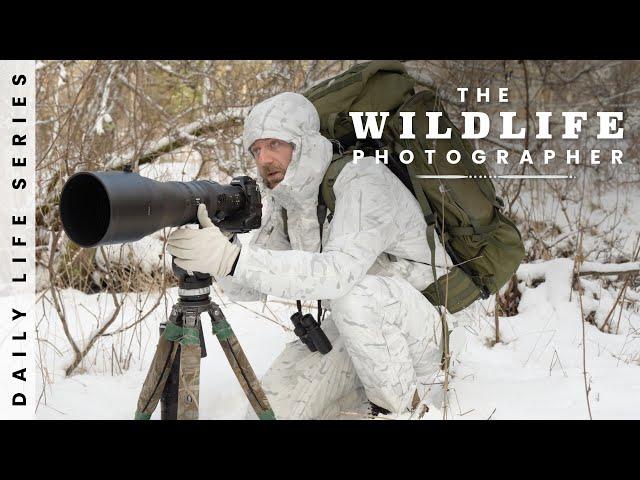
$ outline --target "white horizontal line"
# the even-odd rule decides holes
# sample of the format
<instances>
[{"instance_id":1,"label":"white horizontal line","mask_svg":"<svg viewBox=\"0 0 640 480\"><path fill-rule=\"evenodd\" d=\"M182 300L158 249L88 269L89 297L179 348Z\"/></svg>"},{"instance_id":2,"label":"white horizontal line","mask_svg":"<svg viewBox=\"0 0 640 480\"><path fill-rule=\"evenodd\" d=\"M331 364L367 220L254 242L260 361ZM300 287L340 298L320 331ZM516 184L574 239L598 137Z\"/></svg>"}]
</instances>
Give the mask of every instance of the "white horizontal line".
<instances>
[{"instance_id":1,"label":"white horizontal line","mask_svg":"<svg viewBox=\"0 0 640 480\"><path fill-rule=\"evenodd\" d=\"M465 175L416 175L417 178L428 179L466 179L470 177L466 175Z\"/></svg>"},{"instance_id":2,"label":"white horizontal line","mask_svg":"<svg viewBox=\"0 0 640 480\"><path fill-rule=\"evenodd\" d=\"M511 179L542 179L546 178L553 179L572 179L577 177L570 175L499 175L498 178Z\"/></svg>"},{"instance_id":3,"label":"white horizontal line","mask_svg":"<svg viewBox=\"0 0 640 480\"><path fill-rule=\"evenodd\" d=\"M485 175L487 176L479 175L416 175L416 178L425 179L480 179L484 178L495 179L573 179L577 177L571 175Z\"/></svg>"}]
</instances>

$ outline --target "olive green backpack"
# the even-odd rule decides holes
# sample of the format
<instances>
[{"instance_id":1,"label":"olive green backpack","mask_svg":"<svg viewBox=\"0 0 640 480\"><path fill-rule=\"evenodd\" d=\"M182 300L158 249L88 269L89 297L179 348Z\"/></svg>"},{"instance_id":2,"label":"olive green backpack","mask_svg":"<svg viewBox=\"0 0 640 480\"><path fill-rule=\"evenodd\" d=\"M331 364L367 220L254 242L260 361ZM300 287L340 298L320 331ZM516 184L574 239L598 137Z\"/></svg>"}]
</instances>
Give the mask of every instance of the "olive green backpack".
<instances>
[{"instance_id":1,"label":"olive green backpack","mask_svg":"<svg viewBox=\"0 0 640 480\"><path fill-rule=\"evenodd\" d=\"M486 298L500 289L513 275L524 256L524 247L518 228L500 212L504 203L496 195L494 186L484 165L475 164L471 159L472 146L461 135L444 110L437 92L427 89L415 93L415 82L407 73L402 63L395 61L373 61L359 64L346 71L311 88L304 94L315 106L319 113L322 134L334 143L336 153L321 185L319 199L332 213L335 207L334 183L341 170L353 157L346 153L354 148L367 149L387 149L389 153L389 167L414 195L421 206L427 225L427 241L432 255L431 262L435 279L435 234L439 238L454 263L448 274L441 276L422 292L434 306L444 305L451 314L462 310L479 298ZM389 112L381 140L357 140L349 111L366 112ZM426 140L427 120L425 112L440 111L439 132L451 127L451 139ZM401 111L412 111L415 140L400 139ZM405 165L396 157L402 149L414 152L414 161ZM450 165L445 156L449 150L459 150L462 161ZM456 179L438 178L419 178L420 175L462 175L469 178ZM432 165L428 164L425 148L435 150Z\"/></svg>"}]
</instances>

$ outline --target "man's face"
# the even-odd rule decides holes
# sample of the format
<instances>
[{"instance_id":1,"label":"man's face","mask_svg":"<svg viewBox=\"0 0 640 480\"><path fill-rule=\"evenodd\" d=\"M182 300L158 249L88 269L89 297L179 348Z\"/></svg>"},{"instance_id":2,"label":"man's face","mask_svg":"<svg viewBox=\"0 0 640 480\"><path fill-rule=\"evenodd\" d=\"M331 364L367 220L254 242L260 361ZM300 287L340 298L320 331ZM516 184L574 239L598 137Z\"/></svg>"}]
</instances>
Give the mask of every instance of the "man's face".
<instances>
[{"instance_id":1,"label":"man's face","mask_svg":"<svg viewBox=\"0 0 640 480\"><path fill-rule=\"evenodd\" d=\"M292 159L293 145L284 141L272 138L258 139L252 144L249 150L256 161L258 170L266 185L271 190L280 183L284 178L288 167Z\"/></svg>"}]
</instances>

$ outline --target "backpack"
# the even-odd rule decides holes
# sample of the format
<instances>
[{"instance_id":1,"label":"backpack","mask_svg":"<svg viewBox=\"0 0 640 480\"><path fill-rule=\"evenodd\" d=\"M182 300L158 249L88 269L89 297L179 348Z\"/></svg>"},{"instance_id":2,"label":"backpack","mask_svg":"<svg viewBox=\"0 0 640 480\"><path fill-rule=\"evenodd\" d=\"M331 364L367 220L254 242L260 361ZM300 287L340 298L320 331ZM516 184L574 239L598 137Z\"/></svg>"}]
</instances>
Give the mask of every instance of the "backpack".
<instances>
[{"instance_id":1,"label":"backpack","mask_svg":"<svg viewBox=\"0 0 640 480\"><path fill-rule=\"evenodd\" d=\"M486 298L495 293L512 277L524 256L524 247L519 230L502 212L503 202L496 194L486 166L475 164L471 159L472 147L447 116L437 92L428 88L415 93L415 81L407 73L402 63L395 61L373 61L359 64L337 76L319 83L302 94L315 105L320 117L320 133L333 142L335 154L320 186L319 205L330 210L329 222L336 207L333 185L341 170L353 157L345 152L354 149L387 149L389 153L388 167L412 193L420 204L427 226L427 242L431 251L431 263L435 280L422 292L434 306L444 306L451 314L462 310L479 298ZM357 140L349 111L389 112L381 140ZM452 128L451 139L427 140L427 112L442 111L437 131ZM454 263L447 274L437 277L435 266L435 238L436 234ZM400 139L401 124L400 111L414 111L413 125L415 140ZM399 161L398 155L401 150L412 150L414 161L406 165ZM451 165L445 158L448 151L454 149L460 151L461 161ZM470 178L456 179L418 178L418 175L464 175ZM428 164L425 148L436 150L432 165ZM325 221L319 207L319 222Z\"/></svg>"}]
</instances>

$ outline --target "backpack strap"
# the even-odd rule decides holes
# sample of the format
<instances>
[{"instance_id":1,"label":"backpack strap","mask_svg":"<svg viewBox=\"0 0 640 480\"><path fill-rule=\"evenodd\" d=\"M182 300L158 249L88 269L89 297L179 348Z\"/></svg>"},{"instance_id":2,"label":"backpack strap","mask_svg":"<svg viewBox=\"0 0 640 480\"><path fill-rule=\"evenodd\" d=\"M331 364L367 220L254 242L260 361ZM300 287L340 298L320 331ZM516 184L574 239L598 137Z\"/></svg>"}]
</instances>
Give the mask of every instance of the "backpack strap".
<instances>
[{"instance_id":1,"label":"backpack strap","mask_svg":"<svg viewBox=\"0 0 640 480\"><path fill-rule=\"evenodd\" d=\"M332 161L324 176L319 189L318 196L317 216L319 225L320 252L322 252L323 229L325 220L331 222L335 208L335 195L333 191L333 186L338 176L349 160L349 155L337 154L332 159ZM318 324L321 325L323 320L323 312L321 300L317 299L318 317ZM282 212L285 232L288 234L287 219L286 211L283 207ZM301 301L297 300L298 311L302 314L301 305ZM326 214L329 209L329 215Z\"/></svg>"},{"instance_id":2,"label":"backpack strap","mask_svg":"<svg viewBox=\"0 0 640 480\"><path fill-rule=\"evenodd\" d=\"M321 207L324 207L324 212L325 216L328 208L329 213L328 218L329 223L333 217L333 214L335 210L335 203L336 199L333 189L334 184L343 168L351 161L351 153L338 154L334 155L331 163L325 173L319 189L318 206L318 212L319 222L322 226L324 219L320 220L321 211Z\"/></svg>"},{"instance_id":3,"label":"backpack strap","mask_svg":"<svg viewBox=\"0 0 640 480\"><path fill-rule=\"evenodd\" d=\"M288 221L287 212L285 208L281 208L281 215L283 223L283 230L286 237L289 241L288 225Z\"/></svg>"}]
</instances>

